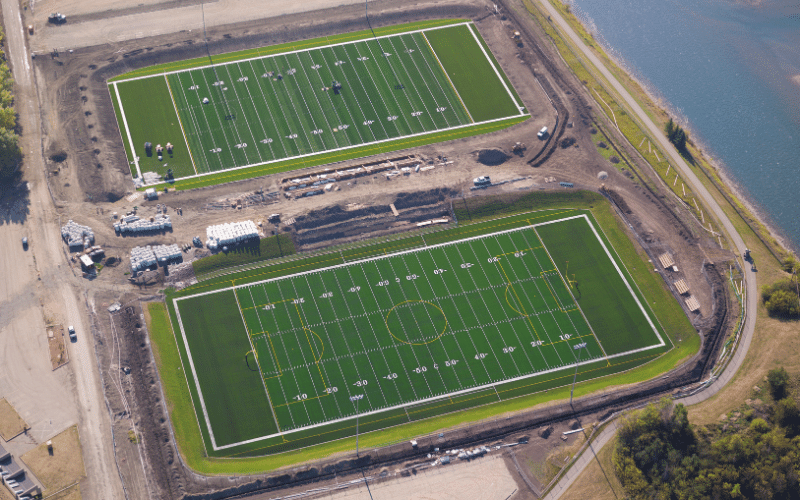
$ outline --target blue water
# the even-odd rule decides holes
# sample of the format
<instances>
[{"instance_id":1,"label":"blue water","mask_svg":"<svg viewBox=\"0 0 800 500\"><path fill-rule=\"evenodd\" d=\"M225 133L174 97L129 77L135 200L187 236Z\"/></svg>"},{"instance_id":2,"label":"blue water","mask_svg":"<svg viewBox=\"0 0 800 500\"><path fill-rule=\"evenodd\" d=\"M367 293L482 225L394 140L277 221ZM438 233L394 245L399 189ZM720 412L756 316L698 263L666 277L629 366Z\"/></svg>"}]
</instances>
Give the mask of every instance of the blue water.
<instances>
[{"instance_id":1,"label":"blue water","mask_svg":"<svg viewBox=\"0 0 800 500\"><path fill-rule=\"evenodd\" d=\"M800 248L800 2L796 0L574 0L573 7L577 15L588 25L598 41L619 59L687 125L691 134L723 167L757 209L771 221L796 250Z\"/></svg>"}]
</instances>

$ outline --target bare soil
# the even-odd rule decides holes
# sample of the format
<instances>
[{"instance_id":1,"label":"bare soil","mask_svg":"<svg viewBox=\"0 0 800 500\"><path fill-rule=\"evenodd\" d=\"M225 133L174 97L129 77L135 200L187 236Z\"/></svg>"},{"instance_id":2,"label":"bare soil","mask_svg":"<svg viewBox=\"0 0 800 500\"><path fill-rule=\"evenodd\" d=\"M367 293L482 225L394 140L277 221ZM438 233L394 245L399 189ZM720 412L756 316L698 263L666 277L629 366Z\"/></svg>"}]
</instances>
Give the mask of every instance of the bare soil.
<instances>
[{"instance_id":1,"label":"bare soil","mask_svg":"<svg viewBox=\"0 0 800 500\"><path fill-rule=\"evenodd\" d=\"M69 354L66 348L66 335L64 325L51 325L53 326L48 326L46 334L47 334L50 358L51 363L54 370L64 365L69 362Z\"/></svg>"},{"instance_id":2,"label":"bare soil","mask_svg":"<svg viewBox=\"0 0 800 500\"><path fill-rule=\"evenodd\" d=\"M25 422L7 400L3 398L4 399L0 399L0 436L7 442L28 428L27 424Z\"/></svg>"}]
</instances>

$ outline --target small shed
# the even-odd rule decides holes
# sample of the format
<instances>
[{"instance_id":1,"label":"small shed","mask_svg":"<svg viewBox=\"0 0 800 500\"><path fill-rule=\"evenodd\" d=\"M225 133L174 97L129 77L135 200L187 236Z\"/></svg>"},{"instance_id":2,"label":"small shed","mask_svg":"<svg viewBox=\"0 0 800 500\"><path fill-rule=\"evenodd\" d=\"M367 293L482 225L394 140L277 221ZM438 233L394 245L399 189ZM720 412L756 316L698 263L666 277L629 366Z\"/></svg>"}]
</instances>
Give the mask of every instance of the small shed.
<instances>
[{"instance_id":1,"label":"small shed","mask_svg":"<svg viewBox=\"0 0 800 500\"><path fill-rule=\"evenodd\" d=\"M674 284L679 293L679 294L684 295L689 293L689 288L684 278L679 280L674 283Z\"/></svg>"},{"instance_id":2,"label":"small shed","mask_svg":"<svg viewBox=\"0 0 800 500\"><path fill-rule=\"evenodd\" d=\"M90 257L90 256L85 254L80 256L80 261L82 265L84 268L89 269L94 268L94 263Z\"/></svg>"}]
</instances>

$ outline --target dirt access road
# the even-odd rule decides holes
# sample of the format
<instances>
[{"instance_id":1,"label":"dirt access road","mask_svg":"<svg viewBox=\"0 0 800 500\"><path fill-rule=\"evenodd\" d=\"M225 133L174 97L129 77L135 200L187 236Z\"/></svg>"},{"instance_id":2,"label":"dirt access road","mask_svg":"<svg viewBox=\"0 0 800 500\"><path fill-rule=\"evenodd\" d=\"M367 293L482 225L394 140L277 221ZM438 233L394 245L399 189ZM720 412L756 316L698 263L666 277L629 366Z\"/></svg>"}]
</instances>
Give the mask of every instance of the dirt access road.
<instances>
[{"instance_id":1,"label":"dirt access road","mask_svg":"<svg viewBox=\"0 0 800 500\"><path fill-rule=\"evenodd\" d=\"M86 468L92 473L83 488L87 498L106 499L123 497L117 474L112 468L113 456L108 437L109 421L98 378L90 330L86 321L77 281L63 261L57 215L44 176L45 170L41 153L41 129L38 119L40 115L34 79L17 1L5 1L2 5L8 55L17 85L15 99L24 133L21 144L25 157L23 178L30 190L18 189L7 202L7 214L0 225L0 252L3 256L3 283L0 287L0 331L0 350L2 354L4 375L0 388L32 426L30 446L55 435L72 422L79 425ZM79 341L69 345L71 361L67 368L52 373L47 357L44 319L51 315L55 322L74 325L79 333ZM29 250L24 252L19 239L24 233L30 240Z\"/></svg>"}]
</instances>

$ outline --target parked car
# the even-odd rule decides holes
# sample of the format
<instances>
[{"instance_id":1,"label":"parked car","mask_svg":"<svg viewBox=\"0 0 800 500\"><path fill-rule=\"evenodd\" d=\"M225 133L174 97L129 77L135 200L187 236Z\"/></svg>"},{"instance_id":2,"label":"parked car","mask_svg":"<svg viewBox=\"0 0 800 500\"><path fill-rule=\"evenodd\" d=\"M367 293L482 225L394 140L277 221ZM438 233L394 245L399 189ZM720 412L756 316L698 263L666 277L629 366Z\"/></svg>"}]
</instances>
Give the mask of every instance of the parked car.
<instances>
[{"instance_id":1,"label":"parked car","mask_svg":"<svg viewBox=\"0 0 800 500\"><path fill-rule=\"evenodd\" d=\"M69 337L72 342L77 342L77 337L76 332L73 326L71 324L68 328Z\"/></svg>"},{"instance_id":2,"label":"parked car","mask_svg":"<svg viewBox=\"0 0 800 500\"><path fill-rule=\"evenodd\" d=\"M28 247L28 239L27 237L23 237L22 239L22 243L23 249L27 249Z\"/></svg>"}]
</instances>

